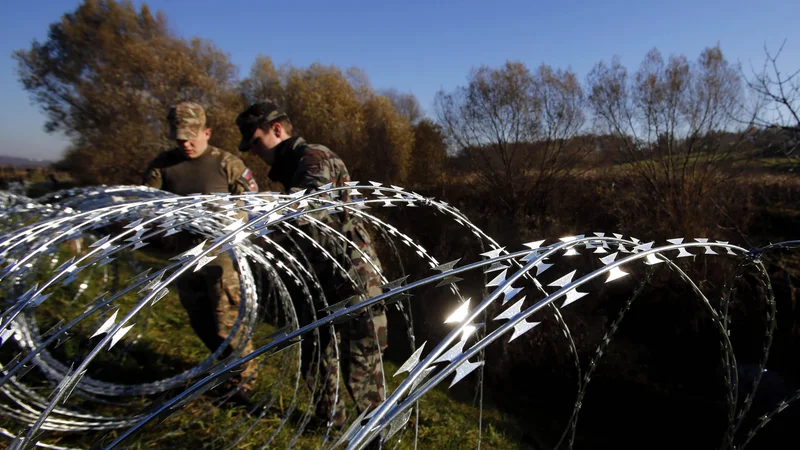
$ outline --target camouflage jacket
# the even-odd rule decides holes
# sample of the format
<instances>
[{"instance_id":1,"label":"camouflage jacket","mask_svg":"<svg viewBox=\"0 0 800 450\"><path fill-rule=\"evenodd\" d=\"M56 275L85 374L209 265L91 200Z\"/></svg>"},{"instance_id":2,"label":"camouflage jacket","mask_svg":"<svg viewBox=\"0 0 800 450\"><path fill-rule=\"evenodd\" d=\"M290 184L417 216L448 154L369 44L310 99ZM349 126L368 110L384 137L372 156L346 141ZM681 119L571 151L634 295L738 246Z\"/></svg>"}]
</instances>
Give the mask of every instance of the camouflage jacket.
<instances>
[{"instance_id":1,"label":"camouflage jacket","mask_svg":"<svg viewBox=\"0 0 800 450\"><path fill-rule=\"evenodd\" d=\"M309 193L331 183L333 187L341 187L351 180L346 166L340 157L325 146L314 144L308 144L302 137L292 137L280 144L276 149L276 159L268 175L271 180L280 182L284 187L286 193L294 193L305 189ZM348 190L334 192L334 197L341 201L349 201ZM345 212L339 224L350 219L350 215ZM315 218L333 217L324 213L319 215L315 214ZM330 198L326 196L322 198Z\"/></svg>"},{"instance_id":2,"label":"camouflage jacket","mask_svg":"<svg viewBox=\"0 0 800 450\"><path fill-rule=\"evenodd\" d=\"M366 295L361 299L372 297L381 294L382 280L380 274L382 267L370 234L365 227L365 221L345 211L334 214L328 214L324 211L313 216L341 233L357 247L347 249L338 241L315 227L307 230L311 237L341 263L358 286L355 291L349 282L337 276L337 272L315 251L302 241L301 245L319 277L328 294L334 293L340 300L356 294ZM304 189L310 192L330 183L335 187L344 187L351 179L345 164L333 151L322 145L308 144L300 137L293 137L279 144L276 150L276 159L268 176L271 180L280 182L287 193L293 193ZM349 202L349 190L339 190L332 194L338 201ZM302 220L297 225L306 225ZM368 256L369 262L362 257ZM327 271L318 267L327 267Z\"/></svg>"},{"instance_id":3,"label":"camouflage jacket","mask_svg":"<svg viewBox=\"0 0 800 450\"><path fill-rule=\"evenodd\" d=\"M148 186L168 191L178 195L222 193L241 194L248 192L258 192L258 187L251 170L247 168L242 160L231 154L210 145L207 150L200 156L196 158L189 158L177 147L163 152L154 159L148 168L144 176L143 183Z\"/></svg>"}]
</instances>

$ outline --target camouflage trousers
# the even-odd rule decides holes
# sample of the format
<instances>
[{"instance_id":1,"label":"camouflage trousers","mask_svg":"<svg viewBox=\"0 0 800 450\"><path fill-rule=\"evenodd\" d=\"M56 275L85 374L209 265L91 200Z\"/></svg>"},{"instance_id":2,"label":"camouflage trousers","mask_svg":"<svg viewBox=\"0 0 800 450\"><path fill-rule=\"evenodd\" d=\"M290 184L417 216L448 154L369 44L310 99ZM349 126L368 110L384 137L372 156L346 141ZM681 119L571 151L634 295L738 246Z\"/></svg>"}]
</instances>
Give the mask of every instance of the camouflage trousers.
<instances>
[{"instance_id":1,"label":"camouflage trousers","mask_svg":"<svg viewBox=\"0 0 800 450\"><path fill-rule=\"evenodd\" d=\"M227 253L221 253L211 262L196 272L185 272L176 282L181 303L188 314L191 326L197 335L211 352L216 351L230 335L239 314L240 300L240 280L231 258ZM237 349L241 349L241 355L249 354L253 350L251 341L243 342L246 336L243 325L240 324L235 335L229 342L220 358L227 358ZM234 383L248 389L252 389L252 380L244 381L254 374L257 366L253 359L240 368L244 369L230 380Z\"/></svg>"},{"instance_id":2,"label":"camouflage trousers","mask_svg":"<svg viewBox=\"0 0 800 450\"><path fill-rule=\"evenodd\" d=\"M369 307L359 315L335 326L335 340L328 326L321 328L318 352L313 339L304 340L302 368L309 389L317 389L317 416L339 424L344 418L344 392L338 388L342 379L359 412L376 407L385 397L384 375L381 356L389 344L385 304L379 303ZM360 222L346 222L340 232L358 247L343 246L338 238L315 231L309 234L337 259L357 286L320 255L307 255L322 286L329 305L354 296L358 299L355 303L381 294L382 281L376 270L383 270L369 235ZM300 308L301 323L309 323L313 318L307 306ZM362 252L371 260L372 265L362 256ZM315 311L321 309L322 305L314 304Z\"/></svg>"}]
</instances>

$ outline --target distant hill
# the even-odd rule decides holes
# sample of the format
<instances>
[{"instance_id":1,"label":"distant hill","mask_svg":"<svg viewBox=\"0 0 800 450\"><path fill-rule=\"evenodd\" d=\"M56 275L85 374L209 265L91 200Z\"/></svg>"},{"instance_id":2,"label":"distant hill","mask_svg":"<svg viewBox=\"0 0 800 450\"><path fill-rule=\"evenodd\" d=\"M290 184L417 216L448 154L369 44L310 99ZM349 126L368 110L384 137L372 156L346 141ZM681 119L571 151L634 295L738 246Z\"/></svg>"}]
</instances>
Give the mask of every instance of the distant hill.
<instances>
[{"instance_id":1,"label":"distant hill","mask_svg":"<svg viewBox=\"0 0 800 450\"><path fill-rule=\"evenodd\" d=\"M0 155L0 166L6 166L10 165L22 169L44 167L49 166L55 162L50 160L35 159L13 156Z\"/></svg>"}]
</instances>

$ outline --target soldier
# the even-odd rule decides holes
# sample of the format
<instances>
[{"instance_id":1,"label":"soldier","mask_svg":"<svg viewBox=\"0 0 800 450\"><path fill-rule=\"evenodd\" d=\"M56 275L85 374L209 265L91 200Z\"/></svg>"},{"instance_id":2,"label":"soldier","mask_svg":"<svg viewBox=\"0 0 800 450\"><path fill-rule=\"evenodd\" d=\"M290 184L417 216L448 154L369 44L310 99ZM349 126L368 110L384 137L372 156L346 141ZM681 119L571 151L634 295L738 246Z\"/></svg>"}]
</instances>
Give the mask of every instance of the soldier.
<instances>
[{"instance_id":1,"label":"soldier","mask_svg":"<svg viewBox=\"0 0 800 450\"><path fill-rule=\"evenodd\" d=\"M292 125L288 116L272 102L262 102L252 105L238 116L236 122L243 137L239 147L242 152L251 151L271 166L269 178L282 184L287 194L303 190L310 192L330 183L339 188L351 180L344 162L331 150L321 145L307 143L302 137L292 136ZM366 261L358 250L353 248L346 249L333 238L318 231L316 227L306 230L309 235L339 261L356 283L355 287L317 251L310 250L306 255L323 287L329 305L356 295L361 301L381 294L381 279L378 272L382 269L368 233L361 220L345 211L334 215L322 214L319 219L344 235L369 257L375 268ZM387 347L387 322L384 304L377 304L337 328L340 336L340 355L342 376L359 412L376 407L385 397L385 390L381 354ZM321 361L324 379L321 396L316 412L319 419L330 419L334 426L343 425L345 418L342 395L336 395L338 379L334 341L321 329L322 337ZM313 388L314 365L307 358L302 364L309 388ZM296 305L300 311L305 311L305 324L312 319L306 305ZM346 191L342 191L341 200L348 201ZM304 356L311 352L303 351Z\"/></svg>"},{"instance_id":2,"label":"soldier","mask_svg":"<svg viewBox=\"0 0 800 450\"><path fill-rule=\"evenodd\" d=\"M212 129L207 127L204 109L198 103L184 102L170 108L168 115L170 138L176 141L177 146L158 155L152 162L146 172L143 184L179 195L220 193L240 194L259 191L252 173L239 158L208 144ZM238 316L240 303L240 280L230 255L226 252L216 254L216 258L196 272L186 272L177 281L180 300L189 315L191 325L196 334L212 352L218 349L229 335ZM244 370L231 378L231 382L240 387L233 398L237 402L249 404L252 388L251 375L255 373L256 363L251 360L245 365ZM229 343L222 354L223 359L230 356L236 348L241 348L244 356L252 351L251 341L241 342L245 338L244 327L240 325L235 336ZM182 252L194 247L202 241L198 236L183 232L176 235L178 250Z\"/></svg>"}]
</instances>

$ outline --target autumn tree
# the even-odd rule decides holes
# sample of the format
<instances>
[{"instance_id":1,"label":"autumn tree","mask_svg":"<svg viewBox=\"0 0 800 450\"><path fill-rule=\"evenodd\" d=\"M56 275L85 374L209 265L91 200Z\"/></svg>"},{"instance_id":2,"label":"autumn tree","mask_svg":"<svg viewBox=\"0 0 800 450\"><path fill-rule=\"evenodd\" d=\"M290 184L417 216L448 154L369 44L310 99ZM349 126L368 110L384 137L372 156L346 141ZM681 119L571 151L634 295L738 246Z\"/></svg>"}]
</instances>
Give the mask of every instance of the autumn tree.
<instances>
[{"instance_id":1,"label":"autumn tree","mask_svg":"<svg viewBox=\"0 0 800 450\"><path fill-rule=\"evenodd\" d=\"M620 155L643 184L639 198L648 209L655 208L672 229L690 231L686 227L696 222L695 218L709 209L708 198L732 177L733 172L725 169L746 145L745 139L733 129L740 114L742 87L740 78L717 47L705 49L694 63L683 56L672 56L666 61L656 49L650 51L632 78L617 58L608 65L600 61L588 76L589 102L600 131L617 138L611 141Z\"/></svg>"},{"instance_id":2,"label":"autumn tree","mask_svg":"<svg viewBox=\"0 0 800 450\"><path fill-rule=\"evenodd\" d=\"M574 73L542 65L533 73L520 62L509 62L497 69L484 66L470 71L467 85L448 93L441 91L437 94L435 105L439 121L451 145L466 153L476 174L490 187L510 215L517 216L525 214L532 208L540 215L545 212L549 194L560 184L573 175L579 163L590 150L589 146L569 146L569 142L581 129L585 120L582 108L584 100L582 88Z\"/></svg>"},{"instance_id":3,"label":"autumn tree","mask_svg":"<svg viewBox=\"0 0 800 450\"><path fill-rule=\"evenodd\" d=\"M360 68L351 68L345 71L335 66L316 64L303 68L286 65L276 68L269 57L259 57L253 66L249 75L240 85L241 96L249 102L267 98L277 101L291 118L295 133L308 141L327 146L343 158L353 178L361 181L372 180L384 182L402 183L408 175L413 137L411 126L407 118L398 112L389 99L375 93L365 73Z\"/></svg>"},{"instance_id":4,"label":"autumn tree","mask_svg":"<svg viewBox=\"0 0 800 450\"><path fill-rule=\"evenodd\" d=\"M413 125L415 125L424 118L424 112L417 98L411 93L404 93L397 90L397 89L392 88L390 89L385 89L380 92L381 95L388 98L393 104L396 111L403 116Z\"/></svg>"},{"instance_id":5,"label":"autumn tree","mask_svg":"<svg viewBox=\"0 0 800 450\"><path fill-rule=\"evenodd\" d=\"M176 37L169 30L163 14L153 15L145 4L137 11L131 3L108 0L87 0L50 27L46 42L33 42L31 49L14 52L19 79L47 116L46 130L64 132L72 141L63 164L83 183L123 184L140 182L143 170L156 154L172 145L168 140L166 114L170 105L186 100L198 102L206 108L213 131L211 144L235 152L239 134L232 122L242 103L233 90L237 72L226 55L209 42L201 39L184 40Z\"/></svg>"},{"instance_id":6,"label":"autumn tree","mask_svg":"<svg viewBox=\"0 0 800 450\"><path fill-rule=\"evenodd\" d=\"M409 181L416 186L444 188L446 182L447 166L447 147L443 130L441 126L430 119L424 118L413 126L414 144L411 150L411 159Z\"/></svg>"}]
</instances>

